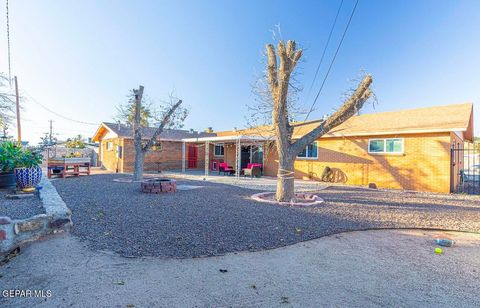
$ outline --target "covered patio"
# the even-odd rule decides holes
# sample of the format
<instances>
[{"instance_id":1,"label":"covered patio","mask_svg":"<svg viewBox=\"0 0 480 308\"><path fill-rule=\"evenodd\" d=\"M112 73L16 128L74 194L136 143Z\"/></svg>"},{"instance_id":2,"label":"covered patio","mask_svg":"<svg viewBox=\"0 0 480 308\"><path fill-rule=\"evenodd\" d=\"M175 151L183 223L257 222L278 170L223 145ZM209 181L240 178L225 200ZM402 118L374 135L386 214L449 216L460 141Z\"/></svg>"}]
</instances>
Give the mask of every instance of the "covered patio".
<instances>
[{"instance_id":1,"label":"covered patio","mask_svg":"<svg viewBox=\"0 0 480 308\"><path fill-rule=\"evenodd\" d=\"M233 136L218 136L195 138L188 138L182 139L182 174L187 171L199 170L202 160L204 163L204 177L210 176L211 172L219 172L222 165L227 165L231 170L233 175L238 179L242 173L242 170L247 168L248 165L254 163L262 166L262 172L265 165L264 150L264 146L268 139L260 136L256 136L235 135Z\"/></svg>"}]
</instances>

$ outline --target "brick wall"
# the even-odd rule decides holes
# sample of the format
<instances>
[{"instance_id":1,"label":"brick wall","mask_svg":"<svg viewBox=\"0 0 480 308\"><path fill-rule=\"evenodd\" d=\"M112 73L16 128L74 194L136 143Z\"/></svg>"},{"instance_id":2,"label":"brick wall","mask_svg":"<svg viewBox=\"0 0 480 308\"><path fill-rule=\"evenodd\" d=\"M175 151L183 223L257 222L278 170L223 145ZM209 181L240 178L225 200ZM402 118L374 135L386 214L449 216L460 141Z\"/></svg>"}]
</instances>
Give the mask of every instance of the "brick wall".
<instances>
[{"instance_id":1,"label":"brick wall","mask_svg":"<svg viewBox=\"0 0 480 308\"><path fill-rule=\"evenodd\" d=\"M109 170L115 171L118 165L118 171L121 172L131 173L134 169L135 152L133 139L113 138L102 140L100 144L100 157L102 161L102 166ZM159 166L158 163L159 161L161 170L180 170L182 167L182 142L166 141L161 141L161 150L155 150L153 149L146 154L144 164L144 171L158 171ZM198 150L197 163L197 169L203 170L205 166L205 146L202 142L201 144L196 144ZM116 158L116 146L122 146L123 150L122 158ZM210 161L214 158L213 153L213 144L210 144ZM112 150L107 150L106 148L107 142L112 142L113 144ZM186 158L188 158L188 143L186 146ZM186 168L188 165L186 161Z\"/></svg>"},{"instance_id":2,"label":"brick wall","mask_svg":"<svg viewBox=\"0 0 480 308\"><path fill-rule=\"evenodd\" d=\"M369 137L323 138L318 142L318 159L298 159L295 163L295 177L301 179L308 179L319 180L326 166L332 168L337 182L356 185L367 185L374 182L379 188L388 188L425 191L443 192L448 193L450 189L450 150L451 137L449 133L441 134L405 135L390 135ZM404 154L368 154L368 139L374 138L404 138ZM275 176L278 166L276 152L271 150L266 156L266 167L264 172L268 175Z\"/></svg>"}]
</instances>

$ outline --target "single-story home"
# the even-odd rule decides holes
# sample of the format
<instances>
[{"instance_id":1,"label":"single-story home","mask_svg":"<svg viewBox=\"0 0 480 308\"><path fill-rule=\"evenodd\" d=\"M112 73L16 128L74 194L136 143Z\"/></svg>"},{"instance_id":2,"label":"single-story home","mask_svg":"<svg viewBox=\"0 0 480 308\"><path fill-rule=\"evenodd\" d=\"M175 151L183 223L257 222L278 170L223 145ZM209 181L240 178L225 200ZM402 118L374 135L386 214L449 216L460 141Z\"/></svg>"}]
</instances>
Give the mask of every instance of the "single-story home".
<instances>
[{"instance_id":1,"label":"single-story home","mask_svg":"<svg viewBox=\"0 0 480 308\"><path fill-rule=\"evenodd\" d=\"M99 158L103 167L110 170L122 173L131 173L134 169L134 163L135 151L134 146L133 131L131 127L123 124L102 122L92 139L95 142L99 142ZM189 138L206 137L215 136L215 134L206 132L199 132L191 130L169 129L165 129L151 151L146 154L144 164L144 171L153 171L175 169L182 169L182 148L184 145L182 139ZM204 162L202 159L204 156L204 148L190 145L187 152L192 156L188 168L204 168ZM153 127L146 127L142 129L142 137L147 141L152 137L156 129Z\"/></svg>"},{"instance_id":2,"label":"single-story home","mask_svg":"<svg viewBox=\"0 0 480 308\"><path fill-rule=\"evenodd\" d=\"M457 184L459 171L463 164L462 157L451 157L451 148L463 147L464 142L473 142L473 103L461 104L358 115L351 118L310 145L298 156L294 166L295 178L321 181L326 166L330 168L332 176L328 180L355 185L373 185L380 188L387 188L448 193L452 191ZM272 136L268 129L258 127L242 130L215 132L198 132L178 130L167 130L159 139L160 153L152 152L146 162L146 170L154 170L158 165L152 167L151 163L164 162L166 168L179 169L205 169L206 173L218 170L219 163L224 162L238 170L253 162L263 164L263 173L268 176L276 176L278 163L276 150L269 150ZM133 168L133 139L131 129L122 125L102 123L94 137L95 141L100 141L100 158L106 168L123 172L131 172ZM293 138L298 138L314 129L322 120L292 123L294 127ZM124 154L116 155L115 145L123 147Z\"/></svg>"}]
</instances>

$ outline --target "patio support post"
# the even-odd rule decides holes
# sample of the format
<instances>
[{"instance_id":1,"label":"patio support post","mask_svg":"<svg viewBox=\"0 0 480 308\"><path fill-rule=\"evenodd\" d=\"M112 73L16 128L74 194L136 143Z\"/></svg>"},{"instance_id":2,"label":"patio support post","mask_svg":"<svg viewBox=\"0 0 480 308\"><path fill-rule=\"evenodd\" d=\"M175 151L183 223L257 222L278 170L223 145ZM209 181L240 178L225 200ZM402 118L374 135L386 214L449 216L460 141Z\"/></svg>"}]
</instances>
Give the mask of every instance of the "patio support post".
<instances>
[{"instance_id":1,"label":"patio support post","mask_svg":"<svg viewBox=\"0 0 480 308\"><path fill-rule=\"evenodd\" d=\"M240 175L241 159L241 143L240 138L238 138L236 144L236 167L235 165L236 170L236 174L235 174L237 178L238 179Z\"/></svg>"},{"instance_id":2,"label":"patio support post","mask_svg":"<svg viewBox=\"0 0 480 308\"><path fill-rule=\"evenodd\" d=\"M182 173L185 173L185 153L186 143L184 140L182 143Z\"/></svg>"},{"instance_id":3,"label":"patio support post","mask_svg":"<svg viewBox=\"0 0 480 308\"><path fill-rule=\"evenodd\" d=\"M205 177L208 177L209 175L209 155L210 143L211 142L207 141L205 143Z\"/></svg>"}]
</instances>

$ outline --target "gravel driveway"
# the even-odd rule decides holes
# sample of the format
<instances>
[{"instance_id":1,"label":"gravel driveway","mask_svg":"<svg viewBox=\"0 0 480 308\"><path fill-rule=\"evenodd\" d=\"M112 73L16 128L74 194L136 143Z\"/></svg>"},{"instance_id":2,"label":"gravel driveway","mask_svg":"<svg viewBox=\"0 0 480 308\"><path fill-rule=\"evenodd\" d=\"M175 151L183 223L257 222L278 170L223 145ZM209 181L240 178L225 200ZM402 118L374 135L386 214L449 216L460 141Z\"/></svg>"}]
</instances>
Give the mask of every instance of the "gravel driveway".
<instances>
[{"instance_id":1,"label":"gravel driveway","mask_svg":"<svg viewBox=\"0 0 480 308\"><path fill-rule=\"evenodd\" d=\"M86 241L93 249L114 251L124 256L151 256L185 258L218 255L237 251L271 249L340 232L373 228L436 228L480 232L480 199L460 196L449 196L377 191L343 187L333 187L317 192L326 202L320 206L309 208L294 208L255 202L248 197L259 191L234 186L203 181L179 180L177 184L203 186L196 189L179 191L174 194L153 195L140 193L139 183L119 183L112 181L120 175L93 175L95 176L60 179L52 181L59 193L73 212L73 234Z\"/></svg>"},{"instance_id":2,"label":"gravel driveway","mask_svg":"<svg viewBox=\"0 0 480 308\"><path fill-rule=\"evenodd\" d=\"M16 199L6 199L5 196L12 193L10 190L2 189L0 191L0 216L6 216L12 219L23 219L31 217L35 215L44 213L43 207L41 202L37 195L28 198Z\"/></svg>"}]
</instances>

